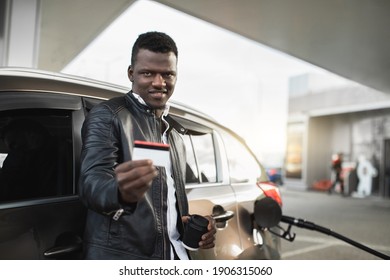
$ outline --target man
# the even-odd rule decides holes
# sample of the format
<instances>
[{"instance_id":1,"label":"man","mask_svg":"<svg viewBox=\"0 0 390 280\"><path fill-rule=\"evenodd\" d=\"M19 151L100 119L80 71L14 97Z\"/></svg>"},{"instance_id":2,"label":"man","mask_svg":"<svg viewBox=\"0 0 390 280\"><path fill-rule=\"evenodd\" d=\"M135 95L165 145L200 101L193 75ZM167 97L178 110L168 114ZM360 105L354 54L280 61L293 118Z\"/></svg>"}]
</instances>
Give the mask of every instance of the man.
<instances>
[{"instance_id":1,"label":"man","mask_svg":"<svg viewBox=\"0 0 390 280\"><path fill-rule=\"evenodd\" d=\"M158 32L149 32L140 35L133 46L131 64L128 69L128 76L132 84L132 90L124 97L115 98L94 107L89 114L82 128L83 146L81 160L80 191L81 199L88 208L88 212L85 236L85 251L87 259L188 259L189 255L181 243L184 225L188 220L188 203L184 187L184 182L186 165L184 145L178 132L184 129L169 116L167 102L172 95L176 84L178 51L175 43L168 35ZM151 160L132 160L132 150L135 140L166 143L170 145L170 163L165 167L156 167ZM201 249L214 248L215 228L213 219L209 217L208 231L199 243Z\"/></svg>"},{"instance_id":2,"label":"man","mask_svg":"<svg viewBox=\"0 0 390 280\"><path fill-rule=\"evenodd\" d=\"M332 170L334 173L334 181L333 181L331 186L328 191L329 194L331 194L333 190L334 191L337 184L338 182L340 187L340 192L344 197L344 181L341 175L342 171L342 165L343 157L342 153L338 153L333 155L332 156Z\"/></svg>"}]
</instances>

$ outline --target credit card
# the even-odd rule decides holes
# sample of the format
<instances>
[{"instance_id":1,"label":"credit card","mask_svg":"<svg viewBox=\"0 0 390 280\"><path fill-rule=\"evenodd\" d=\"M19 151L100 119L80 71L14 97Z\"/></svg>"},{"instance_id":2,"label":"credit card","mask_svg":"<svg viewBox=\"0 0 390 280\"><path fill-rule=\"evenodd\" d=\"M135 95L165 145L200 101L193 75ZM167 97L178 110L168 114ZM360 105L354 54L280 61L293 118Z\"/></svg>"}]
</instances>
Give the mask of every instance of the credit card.
<instances>
[{"instance_id":1,"label":"credit card","mask_svg":"<svg viewBox=\"0 0 390 280\"><path fill-rule=\"evenodd\" d=\"M162 166L164 167L168 165L169 161L169 150L170 146L168 144L153 142L135 140L137 141L134 141L133 156L132 155L133 160L149 159L152 160L155 166Z\"/></svg>"}]
</instances>

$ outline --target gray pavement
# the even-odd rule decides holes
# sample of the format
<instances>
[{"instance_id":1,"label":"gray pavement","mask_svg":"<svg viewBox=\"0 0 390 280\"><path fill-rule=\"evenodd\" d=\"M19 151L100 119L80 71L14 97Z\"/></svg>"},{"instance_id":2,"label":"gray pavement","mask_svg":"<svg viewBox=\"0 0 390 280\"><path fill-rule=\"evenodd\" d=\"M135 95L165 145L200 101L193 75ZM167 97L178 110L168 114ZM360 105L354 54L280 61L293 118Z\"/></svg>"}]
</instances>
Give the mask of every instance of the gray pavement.
<instances>
[{"instance_id":1,"label":"gray pavement","mask_svg":"<svg viewBox=\"0 0 390 280\"><path fill-rule=\"evenodd\" d=\"M305 191L289 190L282 186L281 190L283 202L283 214L289 216L306 220L323 227L328 228L335 232L374 249L386 255L390 255L390 199L385 199L374 196L364 198L342 197L338 194L329 195L328 193L315 191ZM282 259L309 260L379 260L380 258L355 247L343 241L322 233L293 226L292 230L296 235L295 240L291 242L282 239ZM280 223L286 229L288 224Z\"/></svg>"}]
</instances>

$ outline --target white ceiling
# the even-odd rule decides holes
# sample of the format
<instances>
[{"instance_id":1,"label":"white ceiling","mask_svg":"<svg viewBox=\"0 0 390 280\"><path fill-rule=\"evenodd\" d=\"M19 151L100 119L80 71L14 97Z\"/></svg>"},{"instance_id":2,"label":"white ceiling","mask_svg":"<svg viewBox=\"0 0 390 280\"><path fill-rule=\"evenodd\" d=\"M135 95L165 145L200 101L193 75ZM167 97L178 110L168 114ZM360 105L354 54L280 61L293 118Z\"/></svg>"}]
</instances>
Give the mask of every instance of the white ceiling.
<instances>
[{"instance_id":1,"label":"white ceiling","mask_svg":"<svg viewBox=\"0 0 390 280\"><path fill-rule=\"evenodd\" d=\"M269 46L347 78L381 91L390 93L390 1L385 0L228 0L158 0L156 1L234 32L265 45ZM99 0L41 0L42 11L39 68L59 71L122 12L136 0L117 0L113 1Z\"/></svg>"}]
</instances>

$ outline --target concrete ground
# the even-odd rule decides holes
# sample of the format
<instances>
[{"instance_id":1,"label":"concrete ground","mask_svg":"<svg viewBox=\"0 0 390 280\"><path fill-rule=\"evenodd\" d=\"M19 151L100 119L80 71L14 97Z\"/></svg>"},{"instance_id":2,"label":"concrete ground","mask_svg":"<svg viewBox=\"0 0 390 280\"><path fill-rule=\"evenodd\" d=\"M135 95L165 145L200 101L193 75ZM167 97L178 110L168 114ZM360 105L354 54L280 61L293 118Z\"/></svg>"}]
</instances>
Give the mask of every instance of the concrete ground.
<instances>
[{"instance_id":1,"label":"concrete ground","mask_svg":"<svg viewBox=\"0 0 390 280\"><path fill-rule=\"evenodd\" d=\"M281 190L283 202L283 214L289 216L306 220L323 227L328 228L335 232L390 256L390 199L385 199L374 196L364 198L342 197L338 194L334 194L330 195L325 192L311 191L301 191L289 190L282 186ZM343 241L322 233L293 226L292 230L296 235L295 240L291 242L282 239L282 259L301 260L379 260L380 258L355 247ZM286 229L288 225L285 222L280 224Z\"/></svg>"}]
</instances>

